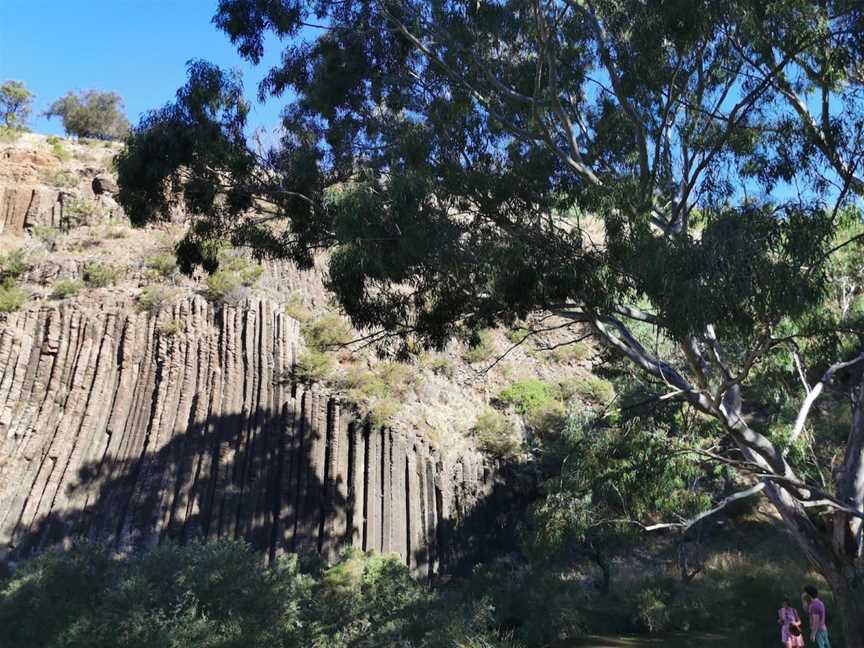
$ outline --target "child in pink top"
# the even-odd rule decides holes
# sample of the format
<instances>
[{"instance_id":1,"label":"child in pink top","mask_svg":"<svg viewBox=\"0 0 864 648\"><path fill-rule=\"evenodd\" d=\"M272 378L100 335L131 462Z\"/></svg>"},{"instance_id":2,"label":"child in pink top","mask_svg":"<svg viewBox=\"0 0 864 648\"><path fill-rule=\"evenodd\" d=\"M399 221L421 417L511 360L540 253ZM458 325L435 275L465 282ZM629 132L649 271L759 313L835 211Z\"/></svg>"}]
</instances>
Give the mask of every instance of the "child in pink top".
<instances>
[{"instance_id":1,"label":"child in pink top","mask_svg":"<svg viewBox=\"0 0 864 648\"><path fill-rule=\"evenodd\" d=\"M796 609L790 606L788 599L784 599L781 607L778 612L778 622L781 626L781 640L784 648L799 648L804 646L803 634L801 631L801 621ZM797 628L798 634L793 634L793 627Z\"/></svg>"}]
</instances>

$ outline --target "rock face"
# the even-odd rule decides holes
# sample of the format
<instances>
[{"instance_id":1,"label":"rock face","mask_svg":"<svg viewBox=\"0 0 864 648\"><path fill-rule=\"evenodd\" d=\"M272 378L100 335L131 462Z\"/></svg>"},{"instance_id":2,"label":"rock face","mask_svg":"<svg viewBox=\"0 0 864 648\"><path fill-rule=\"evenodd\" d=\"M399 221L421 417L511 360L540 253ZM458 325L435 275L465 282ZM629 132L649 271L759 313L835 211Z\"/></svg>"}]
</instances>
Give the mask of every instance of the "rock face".
<instances>
[{"instance_id":1,"label":"rock face","mask_svg":"<svg viewBox=\"0 0 864 648\"><path fill-rule=\"evenodd\" d=\"M182 542L199 539L244 538L271 559L284 552L317 550L330 557L341 544L397 553L420 575L444 568L458 522L490 488L490 476L478 456L446 457L420 439L390 429L373 429L344 410L332 395L291 383L290 375L300 341L298 324L267 299L251 298L232 306L215 306L198 296L188 296L156 315L137 311L126 296L116 295L112 301L55 303L0 318L0 558L13 561L41 549L83 537L125 550L171 539Z\"/></svg>"},{"instance_id":2,"label":"rock face","mask_svg":"<svg viewBox=\"0 0 864 648\"><path fill-rule=\"evenodd\" d=\"M26 228L41 225L53 227L60 227L63 222L62 205L63 196L61 192L38 186L17 185L13 186L0 187L0 233L7 232L13 234L20 235Z\"/></svg>"}]
</instances>

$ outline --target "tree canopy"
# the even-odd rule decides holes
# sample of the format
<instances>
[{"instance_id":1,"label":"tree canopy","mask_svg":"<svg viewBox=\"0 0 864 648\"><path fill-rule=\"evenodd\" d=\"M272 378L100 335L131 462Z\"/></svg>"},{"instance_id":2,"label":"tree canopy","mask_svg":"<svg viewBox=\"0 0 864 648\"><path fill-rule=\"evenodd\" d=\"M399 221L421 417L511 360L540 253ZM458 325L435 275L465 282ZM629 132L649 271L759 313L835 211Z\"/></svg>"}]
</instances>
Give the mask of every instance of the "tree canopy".
<instances>
[{"instance_id":1,"label":"tree canopy","mask_svg":"<svg viewBox=\"0 0 864 648\"><path fill-rule=\"evenodd\" d=\"M800 438L813 403L831 379L864 360L855 309L836 308L828 289L837 253L856 249L857 235L842 237L860 218L864 61L864 7L853 1L579 0L268 2L221 0L214 20L249 61L259 63L269 34L286 41L281 59L257 89L261 98L293 94L283 112L280 144L266 151L246 141L246 106L239 79L205 62L194 62L175 102L141 120L118 161L121 201L135 223L159 217L172 193L181 195L195 222L178 251L185 266L215 267L218 241L250 246L257 254L310 265L318 252L329 250L329 285L356 326L380 332L380 339L441 346L454 336L473 337L482 328L542 313L537 331L547 326L585 328L612 353L633 363L652 381L658 399L684 402L719 425L723 445L702 452L752 473L804 551L848 607L846 619L864 619L861 554L864 496L864 389L849 386L854 416L832 485L816 484L789 450ZM765 389L780 375L794 377L802 404L779 435L763 422ZM776 370L779 357L795 359L795 367ZM828 534L818 511L832 511ZM864 627L848 627L847 636L864 636Z\"/></svg>"},{"instance_id":2,"label":"tree canopy","mask_svg":"<svg viewBox=\"0 0 864 648\"><path fill-rule=\"evenodd\" d=\"M9 80L0 85L0 117L7 128L21 129L25 125L32 111L32 106L34 95L21 81Z\"/></svg>"},{"instance_id":3,"label":"tree canopy","mask_svg":"<svg viewBox=\"0 0 864 648\"><path fill-rule=\"evenodd\" d=\"M69 135L98 139L119 139L125 136L129 130L129 123L123 112L123 100L117 93L88 90L81 92L70 92L53 102L46 112L47 117L59 117L62 121L65 132Z\"/></svg>"}]
</instances>

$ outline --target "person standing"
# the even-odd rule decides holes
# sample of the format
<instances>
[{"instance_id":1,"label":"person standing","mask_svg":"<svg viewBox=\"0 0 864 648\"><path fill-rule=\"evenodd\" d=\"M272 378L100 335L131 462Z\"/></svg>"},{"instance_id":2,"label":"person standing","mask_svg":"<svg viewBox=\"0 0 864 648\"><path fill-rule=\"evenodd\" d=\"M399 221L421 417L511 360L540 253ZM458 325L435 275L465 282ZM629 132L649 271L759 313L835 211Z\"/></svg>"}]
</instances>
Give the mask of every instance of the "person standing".
<instances>
[{"instance_id":1,"label":"person standing","mask_svg":"<svg viewBox=\"0 0 864 648\"><path fill-rule=\"evenodd\" d=\"M830 648L830 643L828 634L826 609L824 604L818 596L818 590L813 586L806 586L802 595L802 600L805 601L805 608L809 616L811 640L815 641L817 648ZM809 605L806 603L809 598Z\"/></svg>"},{"instance_id":2,"label":"person standing","mask_svg":"<svg viewBox=\"0 0 864 648\"><path fill-rule=\"evenodd\" d=\"M785 648L799 648L805 646L803 635L801 628L801 621L796 609L790 605L789 599L783 599L782 606L778 611L778 622L781 626L781 642Z\"/></svg>"}]
</instances>

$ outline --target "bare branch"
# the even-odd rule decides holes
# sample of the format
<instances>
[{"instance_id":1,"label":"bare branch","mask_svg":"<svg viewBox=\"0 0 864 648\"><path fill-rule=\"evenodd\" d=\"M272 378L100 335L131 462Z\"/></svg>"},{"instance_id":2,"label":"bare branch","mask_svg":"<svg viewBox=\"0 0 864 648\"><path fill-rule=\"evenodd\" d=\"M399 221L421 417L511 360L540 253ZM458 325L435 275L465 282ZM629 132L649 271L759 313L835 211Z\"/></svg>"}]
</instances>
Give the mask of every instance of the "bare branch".
<instances>
[{"instance_id":1,"label":"bare branch","mask_svg":"<svg viewBox=\"0 0 864 648\"><path fill-rule=\"evenodd\" d=\"M639 525L646 531L653 531L672 528L680 528L686 531L700 521L721 511L727 506L733 502L755 495L763 491L766 486L766 482L760 481L759 483L745 490L737 492L726 497L722 500L714 507L697 515L690 519L680 522L654 524L652 525Z\"/></svg>"},{"instance_id":2,"label":"bare branch","mask_svg":"<svg viewBox=\"0 0 864 648\"><path fill-rule=\"evenodd\" d=\"M834 364L825 372L820 380L806 396L797 416L790 438L790 443L794 443L803 431L805 423L813 404L822 392L826 384L830 382L836 372L854 365L864 360L864 352L851 360Z\"/></svg>"}]
</instances>

